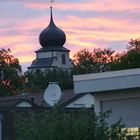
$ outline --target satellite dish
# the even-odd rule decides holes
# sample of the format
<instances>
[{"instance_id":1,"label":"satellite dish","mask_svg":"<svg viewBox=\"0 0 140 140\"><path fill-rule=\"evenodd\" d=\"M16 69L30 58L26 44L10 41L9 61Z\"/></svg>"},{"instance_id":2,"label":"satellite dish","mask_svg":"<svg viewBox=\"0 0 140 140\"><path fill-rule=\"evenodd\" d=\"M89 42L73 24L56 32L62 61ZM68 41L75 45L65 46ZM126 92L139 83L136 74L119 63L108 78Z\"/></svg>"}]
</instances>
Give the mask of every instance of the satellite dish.
<instances>
[{"instance_id":1,"label":"satellite dish","mask_svg":"<svg viewBox=\"0 0 140 140\"><path fill-rule=\"evenodd\" d=\"M55 83L49 83L49 84L44 93L44 100L51 106L52 106L57 103L60 99L61 97L61 93L62 95L60 87Z\"/></svg>"}]
</instances>

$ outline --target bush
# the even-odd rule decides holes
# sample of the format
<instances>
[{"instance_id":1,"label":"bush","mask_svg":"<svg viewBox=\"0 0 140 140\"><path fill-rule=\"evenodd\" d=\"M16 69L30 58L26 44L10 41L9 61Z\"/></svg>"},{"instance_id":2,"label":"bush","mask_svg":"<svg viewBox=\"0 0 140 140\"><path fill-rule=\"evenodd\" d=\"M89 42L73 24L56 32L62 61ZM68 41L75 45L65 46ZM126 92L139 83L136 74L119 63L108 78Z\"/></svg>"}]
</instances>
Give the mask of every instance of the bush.
<instances>
[{"instance_id":1,"label":"bush","mask_svg":"<svg viewBox=\"0 0 140 140\"><path fill-rule=\"evenodd\" d=\"M109 117L109 112L104 113L97 116L93 111L85 110L69 110L51 109L53 110L48 110L44 112L29 112L15 113L16 140L124 140L126 136L126 130L122 129L124 126L121 122L121 120L110 126L108 124L106 121L106 118Z\"/></svg>"}]
</instances>

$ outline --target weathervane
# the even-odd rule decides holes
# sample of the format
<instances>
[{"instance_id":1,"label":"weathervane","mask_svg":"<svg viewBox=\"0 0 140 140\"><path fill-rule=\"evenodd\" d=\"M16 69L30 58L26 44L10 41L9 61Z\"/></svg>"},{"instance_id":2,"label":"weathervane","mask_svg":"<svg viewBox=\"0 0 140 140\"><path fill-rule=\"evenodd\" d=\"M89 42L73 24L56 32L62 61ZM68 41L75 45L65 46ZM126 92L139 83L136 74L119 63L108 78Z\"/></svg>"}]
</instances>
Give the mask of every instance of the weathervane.
<instances>
[{"instance_id":1,"label":"weathervane","mask_svg":"<svg viewBox=\"0 0 140 140\"><path fill-rule=\"evenodd\" d=\"M52 10L53 5L52 7L54 0L50 0L50 7Z\"/></svg>"}]
</instances>

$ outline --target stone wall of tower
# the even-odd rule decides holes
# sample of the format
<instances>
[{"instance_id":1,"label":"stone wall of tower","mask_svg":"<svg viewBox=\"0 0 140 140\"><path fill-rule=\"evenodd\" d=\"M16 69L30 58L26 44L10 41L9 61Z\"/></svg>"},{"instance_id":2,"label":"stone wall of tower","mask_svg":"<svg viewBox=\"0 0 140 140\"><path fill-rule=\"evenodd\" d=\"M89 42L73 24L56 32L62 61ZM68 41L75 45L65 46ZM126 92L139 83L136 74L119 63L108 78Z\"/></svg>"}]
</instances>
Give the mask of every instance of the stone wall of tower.
<instances>
[{"instance_id":1,"label":"stone wall of tower","mask_svg":"<svg viewBox=\"0 0 140 140\"><path fill-rule=\"evenodd\" d=\"M55 66L59 68L66 69L71 69L73 66L69 57L69 52L65 52L61 51L63 52L59 51L57 53L57 57L54 61L52 65L53 66ZM62 63L63 59L62 61L63 58L62 57L63 54L65 57L65 64Z\"/></svg>"}]
</instances>

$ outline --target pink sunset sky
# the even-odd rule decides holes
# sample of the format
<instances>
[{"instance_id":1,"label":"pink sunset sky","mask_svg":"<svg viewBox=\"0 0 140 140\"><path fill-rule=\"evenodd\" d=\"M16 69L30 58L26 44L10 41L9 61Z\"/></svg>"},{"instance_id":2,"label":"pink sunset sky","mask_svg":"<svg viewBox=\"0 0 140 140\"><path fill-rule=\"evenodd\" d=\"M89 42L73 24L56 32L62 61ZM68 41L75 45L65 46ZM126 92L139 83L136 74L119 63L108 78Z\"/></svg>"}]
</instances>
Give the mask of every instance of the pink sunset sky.
<instances>
[{"instance_id":1,"label":"pink sunset sky","mask_svg":"<svg viewBox=\"0 0 140 140\"><path fill-rule=\"evenodd\" d=\"M92 51L95 48L111 48L116 51L123 51L126 49L127 45L131 38L135 39L140 37L140 0L55 0L55 3L53 3L53 15L55 24L66 32L67 40L64 46L65 47L71 50L71 58L78 51L82 49L86 48ZM0 49L4 48L5 49L10 48L14 56L18 58L23 68L23 72L28 67L35 58L35 51L41 48L38 39L40 32L48 25L50 18L49 8L50 6L49 0L0 0L0 10L1 8L0 17Z\"/></svg>"}]
</instances>

